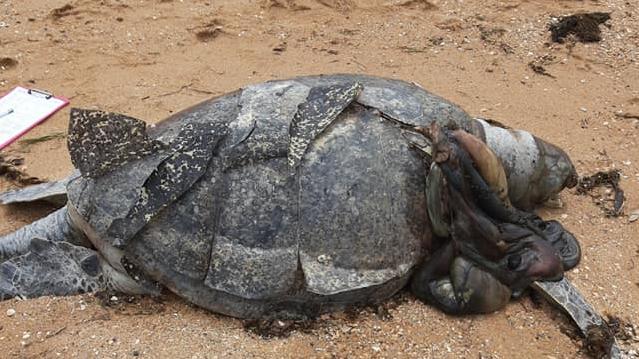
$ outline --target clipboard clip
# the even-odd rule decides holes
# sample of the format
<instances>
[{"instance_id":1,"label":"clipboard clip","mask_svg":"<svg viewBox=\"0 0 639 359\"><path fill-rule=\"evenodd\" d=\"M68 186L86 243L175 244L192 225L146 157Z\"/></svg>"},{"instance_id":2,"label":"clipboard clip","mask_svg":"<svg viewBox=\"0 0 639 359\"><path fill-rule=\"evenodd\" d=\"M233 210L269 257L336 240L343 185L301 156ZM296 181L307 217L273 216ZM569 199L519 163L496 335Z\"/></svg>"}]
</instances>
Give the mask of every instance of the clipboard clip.
<instances>
[{"instance_id":1,"label":"clipboard clip","mask_svg":"<svg viewBox=\"0 0 639 359\"><path fill-rule=\"evenodd\" d=\"M12 114L14 111L14 109L12 108L10 108L5 111L0 112L0 118L1 118L8 115Z\"/></svg>"},{"instance_id":2,"label":"clipboard clip","mask_svg":"<svg viewBox=\"0 0 639 359\"><path fill-rule=\"evenodd\" d=\"M29 89L28 88L27 93L31 95L38 95L43 96L46 98L44 99L49 99L53 97L53 94L43 90L33 89Z\"/></svg>"}]
</instances>

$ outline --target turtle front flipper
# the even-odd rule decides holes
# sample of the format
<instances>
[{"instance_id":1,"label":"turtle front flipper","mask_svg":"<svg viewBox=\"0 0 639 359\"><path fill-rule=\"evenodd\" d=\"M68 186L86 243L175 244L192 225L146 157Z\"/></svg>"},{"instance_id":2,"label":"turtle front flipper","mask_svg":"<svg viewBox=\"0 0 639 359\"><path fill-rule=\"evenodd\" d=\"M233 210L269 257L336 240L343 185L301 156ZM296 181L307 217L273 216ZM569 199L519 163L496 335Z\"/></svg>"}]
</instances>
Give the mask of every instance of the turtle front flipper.
<instances>
[{"instance_id":1,"label":"turtle front flipper","mask_svg":"<svg viewBox=\"0 0 639 359\"><path fill-rule=\"evenodd\" d=\"M12 233L0 237L0 263L12 257L24 254L29 250L30 243L33 238L40 238L55 242L68 242L79 246L90 247L91 245L85 236L72 225L67 206L66 206L47 216L19 229Z\"/></svg>"},{"instance_id":2,"label":"turtle front flipper","mask_svg":"<svg viewBox=\"0 0 639 359\"><path fill-rule=\"evenodd\" d=\"M0 301L15 297L30 298L48 295L70 295L96 291L107 287L99 256L94 250L64 242L56 242L33 237L30 241L23 254L12 257L0 263Z\"/></svg>"},{"instance_id":3,"label":"turtle front flipper","mask_svg":"<svg viewBox=\"0 0 639 359\"><path fill-rule=\"evenodd\" d=\"M70 216L69 210L67 205L45 217L0 238L0 300L16 297L30 298L46 295L70 295L101 290L111 290L133 294L149 293L153 294L157 292L131 278L124 269L112 267L93 247L85 235Z\"/></svg>"},{"instance_id":4,"label":"turtle front flipper","mask_svg":"<svg viewBox=\"0 0 639 359\"><path fill-rule=\"evenodd\" d=\"M20 244L20 251L14 251L13 255L0 257L0 301L15 297L26 298L32 298L48 295L72 295L100 291L113 291L131 294L159 294L158 288L152 288L139 280L135 280L123 270L114 268L102 255L92 248L61 241L43 239L36 237L22 237ZM5 244L3 236L0 240L0 245Z\"/></svg>"}]
</instances>

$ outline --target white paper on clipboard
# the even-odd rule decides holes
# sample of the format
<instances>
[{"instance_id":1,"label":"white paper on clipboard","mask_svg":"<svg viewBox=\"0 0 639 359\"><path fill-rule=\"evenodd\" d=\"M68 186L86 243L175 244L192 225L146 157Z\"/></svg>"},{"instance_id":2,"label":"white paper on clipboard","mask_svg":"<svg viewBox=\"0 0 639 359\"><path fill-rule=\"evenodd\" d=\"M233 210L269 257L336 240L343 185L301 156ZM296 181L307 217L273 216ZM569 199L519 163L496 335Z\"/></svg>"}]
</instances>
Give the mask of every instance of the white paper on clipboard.
<instances>
[{"instance_id":1,"label":"white paper on clipboard","mask_svg":"<svg viewBox=\"0 0 639 359\"><path fill-rule=\"evenodd\" d=\"M0 149L7 146L69 103L67 99L54 96L44 92L36 90L31 90L21 87L16 87L0 99Z\"/></svg>"}]
</instances>

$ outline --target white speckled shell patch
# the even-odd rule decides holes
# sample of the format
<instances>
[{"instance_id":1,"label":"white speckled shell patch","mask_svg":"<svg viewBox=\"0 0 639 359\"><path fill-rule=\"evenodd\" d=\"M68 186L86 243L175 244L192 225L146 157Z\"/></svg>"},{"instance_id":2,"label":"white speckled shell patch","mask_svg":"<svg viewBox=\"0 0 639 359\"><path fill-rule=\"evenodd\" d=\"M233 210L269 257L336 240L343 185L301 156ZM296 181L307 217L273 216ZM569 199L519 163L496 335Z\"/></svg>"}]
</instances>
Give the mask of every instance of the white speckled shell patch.
<instances>
[{"instance_id":1,"label":"white speckled shell patch","mask_svg":"<svg viewBox=\"0 0 639 359\"><path fill-rule=\"evenodd\" d=\"M68 147L73 165L78 169L84 177L97 178L125 164L142 158L163 148L163 144L148 137L146 131L146 125L143 121L123 115L95 110L71 109L68 139Z\"/></svg>"},{"instance_id":2,"label":"white speckled shell patch","mask_svg":"<svg viewBox=\"0 0 639 359\"><path fill-rule=\"evenodd\" d=\"M290 139L288 153L288 161L290 166L294 168L298 166L306 151L309 145L325 128L329 126L350 103L355 100L363 88L359 83L345 83L328 86L315 87L310 90L306 102L300 104L298 110L291 123L289 129Z\"/></svg>"}]
</instances>

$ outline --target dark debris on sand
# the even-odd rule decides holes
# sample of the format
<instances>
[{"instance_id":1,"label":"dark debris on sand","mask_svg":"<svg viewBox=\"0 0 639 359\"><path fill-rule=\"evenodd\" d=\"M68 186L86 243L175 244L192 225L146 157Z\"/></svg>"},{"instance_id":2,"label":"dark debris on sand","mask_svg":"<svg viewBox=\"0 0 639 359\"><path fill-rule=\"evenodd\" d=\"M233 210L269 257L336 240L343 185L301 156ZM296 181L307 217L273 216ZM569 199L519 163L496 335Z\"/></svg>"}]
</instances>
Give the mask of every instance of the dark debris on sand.
<instances>
[{"instance_id":1,"label":"dark debris on sand","mask_svg":"<svg viewBox=\"0 0 639 359\"><path fill-rule=\"evenodd\" d=\"M96 300L103 308L113 310L116 314L128 316L151 315L161 313L165 311L165 306L161 297L138 295L132 295L114 291L107 290L97 292L93 295Z\"/></svg>"},{"instance_id":2,"label":"dark debris on sand","mask_svg":"<svg viewBox=\"0 0 639 359\"><path fill-rule=\"evenodd\" d=\"M584 348L589 355L594 358L609 358L610 349L613 344L617 341L623 342L628 344L638 342L639 338L637 335L637 326L629 320L621 318L617 316L608 314L603 324L598 326L594 325L588 328L584 342ZM630 357L635 357L631 355Z\"/></svg>"},{"instance_id":3,"label":"dark debris on sand","mask_svg":"<svg viewBox=\"0 0 639 359\"><path fill-rule=\"evenodd\" d=\"M219 36L224 33L222 23L218 20L215 19L210 22L193 30L197 30L194 34L198 41L203 42L207 42L211 41Z\"/></svg>"},{"instance_id":4,"label":"dark debris on sand","mask_svg":"<svg viewBox=\"0 0 639 359\"><path fill-rule=\"evenodd\" d=\"M64 6L57 8L53 9L50 13L50 17L55 20L58 20L64 17L73 15L77 15L79 12L73 5L69 4L65 4Z\"/></svg>"},{"instance_id":5,"label":"dark debris on sand","mask_svg":"<svg viewBox=\"0 0 639 359\"><path fill-rule=\"evenodd\" d=\"M279 313L270 318L266 318L243 321L244 330L265 339L289 337L293 332L311 333L326 327L333 321L338 320L342 320L348 323L356 323L361 320L363 316L367 316L373 314L377 319L385 321L392 320L393 316L392 311L396 308L405 303L412 297L405 289L390 299L378 304L372 304L354 305L342 311L315 316L288 318L283 313Z\"/></svg>"},{"instance_id":6,"label":"dark debris on sand","mask_svg":"<svg viewBox=\"0 0 639 359\"><path fill-rule=\"evenodd\" d=\"M624 319L614 315L607 315L607 323L614 335L617 339L623 342L634 342L639 340L639 334L637 331L637 325L633 323L628 319Z\"/></svg>"},{"instance_id":7,"label":"dark debris on sand","mask_svg":"<svg viewBox=\"0 0 639 359\"><path fill-rule=\"evenodd\" d=\"M551 33L551 38L553 42L563 43L568 37L573 36L577 41L586 43L589 42L597 42L601 40L601 32L599 25L606 23L611 18L610 13L600 12L594 12L590 13L581 13L560 17L549 25L549 29Z\"/></svg>"},{"instance_id":8,"label":"dark debris on sand","mask_svg":"<svg viewBox=\"0 0 639 359\"><path fill-rule=\"evenodd\" d=\"M283 319L257 319L253 320L248 320L244 321L244 329L248 332L265 339L278 338L285 338L290 336L294 332L309 333L320 327L321 321L317 319L289 320Z\"/></svg>"},{"instance_id":9,"label":"dark debris on sand","mask_svg":"<svg viewBox=\"0 0 639 359\"><path fill-rule=\"evenodd\" d=\"M18 61L10 57L0 57L0 69L5 70L7 70L15 67L18 65Z\"/></svg>"},{"instance_id":10,"label":"dark debris on sand","mask_svg":"<svg viewBox=\"0 0 639 359\"><path fill-rule=\"evenodd\" d=\"M579 178L576 190L577 194L584 195L589 194L598 206L600 206L607 216L616 217L622 215L625 202L624 191L619 187L620 173L617 169L604 172L601 171L589 176L584 176ZM610 189L609 195L603 194L593 193L597 187L605 187Z\"/></svg>"},{"instance_id":11,"label":"dark debris on sand","mask_svg":"<svg viewBox=\"0 0 639 359\"><path fill-rule=\"evenodd\" d=\"M613 332L605 322L601 325L592 325L587 329L586 336L584 339L584 347L590 356L594 358L608 358L611 348L615 342L615 338Z\"/></svg>"},{"instance_id":12,"label":"dark debris on sand","mask_svg":"<svg viewBox=\"0 0 639 359\"><path fill-rule=\"evenodd\" d=\"M45 182L38 178L31 176L27 175L22 169L18 168L24 164L24 158L8 157L0 154L0 177L4 177L10 181L18 185L23 186L37 184Z\"/></svg>"}]
</instances>

